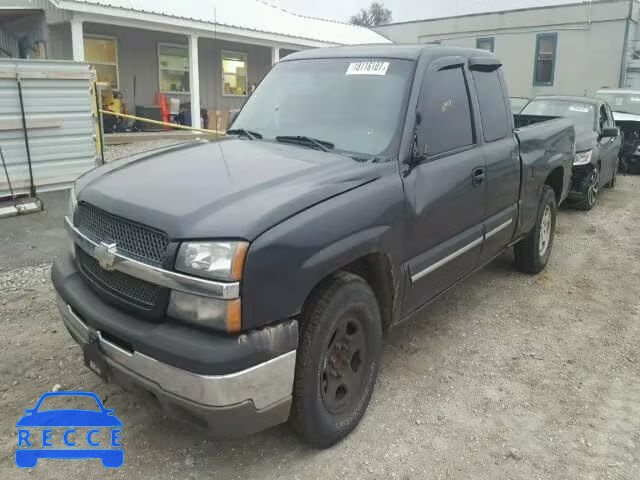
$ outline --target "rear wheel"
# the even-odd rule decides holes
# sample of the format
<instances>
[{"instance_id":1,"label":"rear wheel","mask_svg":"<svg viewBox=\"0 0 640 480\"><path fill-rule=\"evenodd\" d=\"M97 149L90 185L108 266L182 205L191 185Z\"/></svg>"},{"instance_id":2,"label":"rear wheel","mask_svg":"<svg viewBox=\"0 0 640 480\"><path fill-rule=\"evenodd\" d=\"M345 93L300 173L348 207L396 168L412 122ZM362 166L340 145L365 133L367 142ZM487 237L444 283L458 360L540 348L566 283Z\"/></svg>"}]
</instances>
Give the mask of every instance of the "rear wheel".
<instances>
[{"instance_id":1,"label":"rear wheel","mask_svg":"<svg viewBox=\"0 0 640 480\"><path fill-rule=\"evenodd\" d=\"M340 272L327 281L314 293L305 306L299 322L301 331L297 357L290 425L308 443L319 448L329 447L348 435L359 423L369 403L378 373L381 354L382 334L380 314L376 297L367 283L360 277L350 273Z\"/></svg>"},{"instance_id":2,"label":"rear wheel","mask_svg":"<svg viewBox=\"0 0 640 480\"><path fill-rule=\"evenodd\" d=\"M535 226L524 239L514 246L515 263L518 269L522 272L536 274L542 271L546 267L551 253L554 237L557 211L555 194L553 190L550 186L545 185L543 189L537 215Z\"/></svg>"},{"instance_id":3,"label":"rear wheel","mask_svg":"<svg viewBox=\"0 0 640 480\"><path fill-rule=\"evenodd\" d=\"M616 162L616 165L614 169L612 178L611 179L605 186L607 188L614 189L616 184L618 169L618 165Z\"/></svg>"}]
</instances>

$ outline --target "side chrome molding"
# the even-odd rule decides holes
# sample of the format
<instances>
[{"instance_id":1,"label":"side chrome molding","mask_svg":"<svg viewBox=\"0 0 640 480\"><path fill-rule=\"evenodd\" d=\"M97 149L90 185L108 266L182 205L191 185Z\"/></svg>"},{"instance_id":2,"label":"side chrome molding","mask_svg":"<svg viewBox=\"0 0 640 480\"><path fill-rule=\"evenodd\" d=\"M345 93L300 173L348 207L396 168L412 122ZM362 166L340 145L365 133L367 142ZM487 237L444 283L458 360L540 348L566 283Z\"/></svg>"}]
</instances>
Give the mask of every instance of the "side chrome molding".
<instances>
[{"instance_id":1,"label":"side chrome molding","mask_svg":"<svg viewBox=\"0 0 640 480\"><path fill-rule=\"evenodd\" d=\"M467 252L498 233L508 227L513 223L513 219L509 219L509 220L490 231L483 236L476 239L465 246L419 272L411 276L412 283L420 279L429 274Z\"/></svg>"}]
</instances>

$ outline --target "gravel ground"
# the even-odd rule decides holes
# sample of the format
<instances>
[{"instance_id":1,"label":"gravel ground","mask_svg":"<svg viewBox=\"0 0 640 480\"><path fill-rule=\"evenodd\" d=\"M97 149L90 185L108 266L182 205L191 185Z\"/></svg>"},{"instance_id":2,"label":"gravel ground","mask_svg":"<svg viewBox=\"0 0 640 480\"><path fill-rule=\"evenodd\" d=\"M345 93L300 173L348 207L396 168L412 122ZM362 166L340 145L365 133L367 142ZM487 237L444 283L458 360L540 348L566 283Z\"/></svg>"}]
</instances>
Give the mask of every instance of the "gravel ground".
<instances>
[{"instance_id":1,"label":"gravel ground","mask_svg":"<svg viewBox=\"0 0 640 480\"><path fill-rule=\"evenodd\" d=\"M139 142L127 144L109 145L105 147L104 152L105 162L109 162L131 155L169 146L174 144L183 143L187 140L166 139L168 140L157 140L149 142Z\"/></svg>"},{"instance_id":2,"label":"gravel ground","mask_svg":"<svg viewBox=\"0 0 640 480\"><path fill-rule=\"evenodd\" d=\"M76 479L100 476L142 479L178 478L263 479L475 479L637 480L640 476L640 242L640 177L622 177L615 190L605 190L593 212L561 211L551 263L543 274L534 277L516 273L508 253L442 297L417 318L387 334L381 373L370 407L359 428L342 443L322 452L304 447L284 425L245 439L221 440L166 419L156 407L114 385L105 385L84 368L80 352L58 319L49 277L49 260L40 266L39 260L0 272L0 412L0 478ZM63 389L95 391L123 422L124 467L105 471L96 460L56 461L42 459L35 469L17 470L12 457L17 443L15 423L26 408L31 408L42 393L59 384ZM14 224L2 222L0 242L13 233ZM0 251L0 265L7 265L11 251Z\"/></svg>"}]
</instances>

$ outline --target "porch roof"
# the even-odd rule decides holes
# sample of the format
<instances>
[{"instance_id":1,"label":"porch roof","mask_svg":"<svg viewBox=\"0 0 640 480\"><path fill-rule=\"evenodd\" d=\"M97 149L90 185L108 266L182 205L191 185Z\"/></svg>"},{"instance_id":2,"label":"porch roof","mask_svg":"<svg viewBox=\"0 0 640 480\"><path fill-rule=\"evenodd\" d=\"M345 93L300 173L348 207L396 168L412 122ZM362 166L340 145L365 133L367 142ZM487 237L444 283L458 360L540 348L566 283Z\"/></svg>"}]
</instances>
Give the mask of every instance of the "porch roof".
<instances>
[{"instance_id":1,"label":"porch roof","mask_svg":"<svg viewBox=\"0 0 640 480\"><path fill-rule=\"evenodd\" d=\"M131 20L172 25L199 31L213 32L222 27L227 28L221 33L236 34L240 36L251 37L252 33L269 34L272 40L312 47L323 46L380 43L389 43L388 39L368 28L322 19L304 16L285 10L260 0L186 0L161 2L156 0L49 0L58 8L75 12L89 16L100 15ZM132 17L131 11L139 13Z\"/></svg>"}]
</instances>

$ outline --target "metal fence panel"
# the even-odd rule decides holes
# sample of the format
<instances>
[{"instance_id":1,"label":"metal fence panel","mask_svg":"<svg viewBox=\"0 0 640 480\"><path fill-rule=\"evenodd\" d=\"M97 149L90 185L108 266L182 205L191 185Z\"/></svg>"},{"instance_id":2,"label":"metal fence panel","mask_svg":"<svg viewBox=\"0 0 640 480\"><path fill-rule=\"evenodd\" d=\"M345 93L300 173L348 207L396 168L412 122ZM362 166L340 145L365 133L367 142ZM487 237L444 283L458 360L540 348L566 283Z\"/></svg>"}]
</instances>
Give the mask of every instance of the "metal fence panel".
<instances>
[{"instance_id":1,"label":"metal fence panel","mask_svg":"<svg viewBox=\"0 0 640 480\"><path fill-rule=\"evenodd\" d=\"M91 90L92 74L89 65L83 63L59 61L0 59L0 147L3 151L14 192L28 194L30 185L27 157L18 90L17 78L21 79L24 104L34 181L38 191L43 191L66 188L80 175L97 165L96 134ZM0 198L9 195L9 189L4 173L0 168Z\"/></svg>"}]
</instances>

